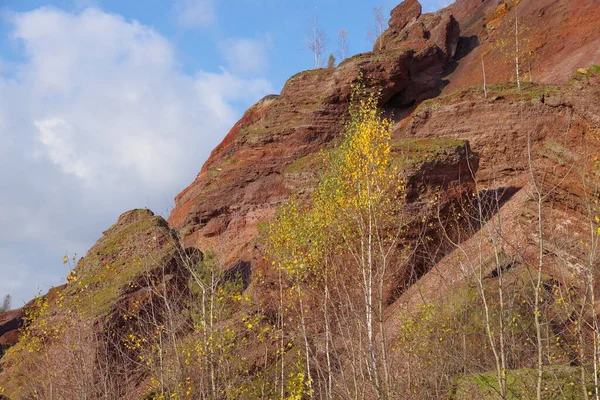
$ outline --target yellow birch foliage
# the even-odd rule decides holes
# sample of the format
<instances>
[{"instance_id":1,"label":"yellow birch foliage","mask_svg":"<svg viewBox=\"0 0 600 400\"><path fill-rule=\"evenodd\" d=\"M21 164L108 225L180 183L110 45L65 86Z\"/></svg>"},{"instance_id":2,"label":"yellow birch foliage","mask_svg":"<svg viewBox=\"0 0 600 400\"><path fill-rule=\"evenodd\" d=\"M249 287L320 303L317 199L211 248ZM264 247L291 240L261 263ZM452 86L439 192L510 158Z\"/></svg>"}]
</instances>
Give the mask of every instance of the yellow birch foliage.
<instances>
[{"instance_id":1,"label":"yellow birch foliage","mask_svg":"<svg viewBox=\"0 0 600 400\"><path fill-rule=\"evenodd\" d=\"M386 194L387 183L392 179L390 167L391 163L391 138L390 133L392 121L381 116L381 112L377 107L377 100L375 96L370 96L355 101L350 109L351 121L348 126L346 139L341 146L338 157L339 162L334 173L340 179L342 186L342 191L338 197L338 207L353 209L357 211L383 199Z\"/></svg>"},{"instance_id":2,"label":"yellow birch foliage","mask_svg":"<svg viewBox=\"0 0 600 400\"><path fill-rule=\"evenodd\" d=\"M308 205L302 205L299 200L293 199L280 207L274 221L267 229L267 255L274 265L301 279L307 274L319 276L319 266L326 254L334 250L337 241L355 227L349 226L347 218L354 218L364 212L376 212L381 215L391 213L393 204L399 204L403 199L404 183L397 169L392 166L391 143L391 120L383 117L377 105L377 95L361 95L359 85L355 90L350 110L350 121L346 127L344 139L339 148L333 151L329 157L327 170L321 180Z\"/></svg>"},{"instance_id":3,"label":"yellow birch foliage","mask_svg":"<svg viewBox=\"0 0 600 400\"><path fill-rule=\"evenodd\" d=\"M373 341L373 312L376 299L383 301L384 282L391 259L399 245L398 238L404 226L400 213L404 198L405 185L400 173L392 162L391 133L392 121L384 117L377 105L378 95L362 93L359 85L354 92L350 108L350 120L346 127L342 142L338 148L330 152L324 173L308 204L294 198L280 207L275 219L268 227L266 233L266 255L291 283L297 293L300 304L311 295L310 302L324 312L331 304L332 293L346 293L352 297L351 304L344 300L337 303L347 308L348 315L355 315L354 309L368 310L365 315L358 316L357 325L368 331L369 337ZM305 327L307 319L319 319L314 313L302 314L303 307L294 306L301 311L300 320ZM346 285L345 276L360 280L360 285L354 284L348 287L333 287ZM362 343L361 338L368 332L361 332L355 339ZM304 395L312 390L307 385ZM365 360L360 360L358 365L362 365ZM311 290L321 286L321 290Z\"/></svg>"}]
</instances>

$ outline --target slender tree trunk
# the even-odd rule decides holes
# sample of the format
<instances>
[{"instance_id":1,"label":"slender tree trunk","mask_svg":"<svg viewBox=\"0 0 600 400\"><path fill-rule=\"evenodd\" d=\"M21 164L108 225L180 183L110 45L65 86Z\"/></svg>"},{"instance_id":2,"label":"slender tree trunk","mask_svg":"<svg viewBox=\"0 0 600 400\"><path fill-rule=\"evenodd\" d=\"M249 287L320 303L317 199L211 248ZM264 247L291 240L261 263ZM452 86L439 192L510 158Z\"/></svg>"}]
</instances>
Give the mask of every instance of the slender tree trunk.
<instances>
[{"instance_id":1,"label":"slender tree trunk","mask_svg":"<svg viewBox=\"0 0 600 400\"><path fill-rule=\"evenodd\" d=\"M498 284L499 306L499 339L501 370L501 378L500 385L502 398L506 398L507 392L507 378L506 374L507 368L506 364L505 333L505 328L504 324L505 318L505 312L503 266L500 259L500 249L498 246L498 238L503 238L502 225L502 221L499 216L499 211L500 211L498 195L496 194L493 200L492 208L494 209L489 213L498 215L497 219L498 223L497 232L494 232L493 225L489 230L489 234L491 239L495 260L495 266L498 272Z\"/></svg>"},{"instance_id":2,"label":"slender tree trunk","mask_svg":"<svg viewBox=\"0 0 600 400\"><path fill-rule=\"evenodd\" d=\"M515 15L516 13L515 20L515 62L516 76L517 84L519 91L521 88L520 74L519 57L519 50L520 52L519 43L519 39L518 8L518 3L515 7Z\"/></svg>"},{"instance_id":3,"label":"slender tree trunk","mask_svg":"<svg viewBox=\"0 0 600 400\"><path fill-rule=\"evenodd\" d=\"M214 328L214 309L215 293L217 286L217 281L215 275L214 265L210 265L211 270L210 273L211 278L210 293L209 292L210 298L209 304L210 306L208 319L209 323L209 332L212 339L215 340L213 336L215 331ZM213 398L217 398L218 394L217 388L217 384L215 352L214 344L209 344L209 350L210 352L209 361L211 380L211 389Z\"/></svg>"},{"instance_id":4,"label":"slender tree trunk","mask_svg":"<svg viewBox=\"0 0 600 400\"><path fill-rule=\"evenodd\" d=\"M599 380L598 373L599 375L600 327L596 308L595 291L595 284L594 269L597 259L597 252L599 243L597 231L593 221L598 217L593 210L589 201L586 203L588 210L588 217L590 221L590 241L587 264L587 291L590 297L590 304L592 313L593 345L594 394L595 400L600 400ZM583 342L583 321L580 321L578 329ZM582 370L582 382L585 390L585 370ZM587 188L585 177L581 182L586 190ZM580 316L584 315L583 309ZM585 395L587 399L587 389ZM583 306L585 308L585 299Z\"/></svg>"},{"instance_id":5,"label":"slender tree trunk","mask_svg":"<svg viewBox=\"0 0 600 400\"><path fill-rule=\"evenodd\" d=\"M381 349L381 360L383 372L383 378L382 389L385 398L391 398L393 395L391 389L390 374L388 360L388 356L386 348L387 342L387 337L385 330L383 315L384 311L384 300L383 296L385 271L385 258L381 259L382 265L382 271L379 272L378 299L378 324L380 341L379 345Z\"/></svg>"},{"instance_id":6,"label":"slender tree trunk","mask_svg":"<svg viewBox=\"0 0 600 400\"><path fill-rule=\"evenodd\" d=\"M366 252L366 264L363 268L364 282L365 289L364 291L366 328L367 338L369 375L372 381L377 394L378 399L382 398L382 395L378 371L374 335L373 313L374 309L373 298L374 275L373 248L373 217L370 203L367 212L368 214L367 239L363 246ZM371 197L371 190L368 190L368 196Z\"/></svg>"},{"instance_id":7,"label":"slender tree trunk","mask_svg":"<svg viewBox=\"0 0 600 400\"><path fill-rule=\"evenodd\" d=\"M501 310L499 318L500 328L499 343L500 351L498 349L492 326L492 320L488 303L487 293L485 293L483 272L484 262L483 238L478 241L478 262L476 279L482 301L484 306L485 316L486 331L494 357L498 382L499 391L502 399L506 399L506 368L504 347L503 320L503 303L502 274L497 245L493 229L488 226L487 232L490 237L495 258L495 266L498 270L499 274L499 291L501 299ZM486 222L486 214L483 208L484 200L481 195L476 181L477 202L478 206L477 210L478 214L476 223L482 227Z\"/></svg>"},{"instance_id":8,"label":"slender tree trunk","mask_svg":"<svg viewBox=\"0 0 600 400\"><path fill-rule=\"evenodd\" d=\"M280 329L281 329L280 336L280 352L279 356L281 361L281 368L279 378L280 399L284 399L285 389L285 368L284 353L285 349L284 332L284 318L283 295L283 284L282 273L281 268L278 268L279 297L279 305Z\"/></svg>"},{"instance_id":9,"label":"slender tree trunk","mask_svg":"<svg viewBox=\"0 0 600 400\"><path fill-rule=\"evenodd\" d=\"M503 385L504 379L504 373L501 360L495 340L492 328L492 321L489 307L483 284L482 266L480 263L479 270L479 275L477 279L477 282L481 298L483 303L485 316L486 331L495 360L497 377L501 396L502 399L506 399L505 385Z\"/></svg>"},{"instance_id":10,"label":"slender tree trunk","mask_svg":"<svg viewBox=\"0 0 600 400\"><path fill-rule=\"evenodd\" d=\"M329 297L328 274L327 266L326 265L325 270L324 303L324 311L325 333L326 358L327 366L327 391L326 395L327 399L331 400L332 398L333 374L330 353L330 348L331 334L329 316L328 307L329 309Z\"/></svg>"},{"instance_id":11,"label":"slender tree trunk","mask_svg":"<svg viewBox=\"0 0 600 400\"><path fill-rule=\"evenodd\" d=\"M529 134L527 146L528 154L528 161L537 209L537 222L538 246L537 274L534 284L534 318L536 333L537 355L537 369L536 400L542 400L543 363L543 342L542 337L540 297L542 286L542 273L544 262L544 256L543 225L542 208L543 202L542 189L536 179L533 168L531 153L532 153L531 144L531 138Z\"/></svg>"},{"instance_id":12,"label":"slender tree trunk","mask_svg":"<svg viewBox=\"0 0 600 400\"><path fill-rule=\"evenodd\" d=\"M306 325L305 316L304 305L302 297L302 293L299 280L296 284L298 297L299 297L300 312L301 320L301 324L304 342L305 350L306 365L307 379L309 391L309 397L313 398L312 379L310 361L310 348L308 340L308 334Z\"/></svg>"},{"instance_id":13,"label":"slender tree trunk","mask_svg":"<svg viewBox=\"0 0 600 400\"><path fill-rule=\"evenodd\" d=\"M487 88L486 79L485 64L482 56L481 63L482 67L483 83L483 87L484 97L487 98Z\"/></svg>"},{"instance_id":14,"label":"slender tree trunk","mask_svg":"<svg viewBox=\"0 0 600 400\"><path fill-rule=\"evenodd\" d=\"M596 304L594 286L593 266L594 262L593 257L590 257L588 268L588 290L590 293L590 303L592 312L593 342L593 358L594 380L594 394L596 400L600 399L598 369L600 334L600 327L598 321L598 317L596 309ZM594 244L595 238L592 236L592 247ZM579 326L580 331L583 326ZM594 235L593 230L591 235Z\"/></svg>"}]
</instances>

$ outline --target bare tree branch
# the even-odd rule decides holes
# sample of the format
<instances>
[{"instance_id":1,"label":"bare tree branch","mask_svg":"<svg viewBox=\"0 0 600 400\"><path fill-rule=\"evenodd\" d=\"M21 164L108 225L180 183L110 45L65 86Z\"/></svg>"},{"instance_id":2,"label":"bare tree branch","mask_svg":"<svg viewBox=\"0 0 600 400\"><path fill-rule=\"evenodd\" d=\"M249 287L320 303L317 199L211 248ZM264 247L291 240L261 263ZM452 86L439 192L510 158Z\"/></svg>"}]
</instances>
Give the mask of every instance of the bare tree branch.
<instances>
[{"instance_id":1,"label":"bare tree branch","mask_svg":"<svg viewBox=\"0 0 600 400\"><path fill-rule=\"evenodd\" d=\"M307 36L306 41L307 48L312 52L313 56L313 64L314 68L322 68L324 64L323 55L327 49L327 45L324 30L319 24L316 16L312 21L311 28Z\"/></svg>"}]
</instances>

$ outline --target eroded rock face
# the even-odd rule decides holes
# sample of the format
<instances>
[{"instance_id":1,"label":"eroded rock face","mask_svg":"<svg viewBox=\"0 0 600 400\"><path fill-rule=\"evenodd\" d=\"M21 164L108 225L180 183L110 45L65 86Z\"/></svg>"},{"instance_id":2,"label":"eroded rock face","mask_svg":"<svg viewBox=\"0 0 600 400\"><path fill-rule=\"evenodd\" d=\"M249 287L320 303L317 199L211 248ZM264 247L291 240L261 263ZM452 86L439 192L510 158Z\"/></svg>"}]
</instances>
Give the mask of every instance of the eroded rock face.
<instances>
[{"instance_id":1,"label":"eroded rock face","mask_svg":"<svg viewBox=\"0 0 600 400\"><path fill-rule=\"evenodd\" d=\"M51 302L55 301L66 285L61 285L56 287L52 287L45 295L37 299L32 300L20 308L8 311L0 315L0 359L7 349L17 344L20 336L24 328L28 322L28 313L37 307L37 302L44 299Z\"/></svg>"},{"instance_id":2,"label":"eroded rock face","mask_svg":"<svg viewBox=\"0 0 600 400\"><path fill-rule=\"evenodd\" d=\"M257 223L271 216L275 207L287 197L288 193L283 184L282 174L284 167L298 158L315 151L333 139L337 132L334 128L341 125L344 119L345 109L331 100L333 70L317 70L297 75L289 80L278 98L262 101L250 108L211 155L194 182L176 197L176 205L169 218L169 224L178 230L187 245L207 250L211 248L225 257L227 263L232 265L248 257L248 245L255 236Z\"/></svg>"},{"instance_id":3,"label":"eroded rock face","mask_svg":"<svg viewBox=\"0 0 600 400\"><path fill-rule=\"evenodd\" d=\"M516 7L509 2L459 0L450 7L434 13L424 14L418 1L406 0L392 11L388 29L376 44L372 53L360 54L343 61L337 68L307 71L290 78L279 96L270 96L250 108L211 155L194 182L176 197L169 224L180 232L186 244L206 250L213 249L225 260L225 268L243 260L256 264L262 258L253 243L259 222L271 219L278 205L294 192L310 190L310 176L297 174L291 180L286 171L288 167L320 149L333 145L343 129L350 95L361 74L369 86L381 92L381 105L401 118L424 100L466 85L478 83L481 55L485 51L488 82L510 80L509 68L501 67L493 45L503 30L508 28ZM477 179L484 184L497 180L507 181L522 175L527 162L521 153L528 139L521 132L531 131L542 137L558 126L568 126L572 108L561 106L562 96L554 93L529 93L529 102L501 94L491 94L485 102L474 101L466 91L463 100L443 109L446 117L429 118L433 112L440 114L434 103L417 108L409 118L397 123L395 136L432 138L449 137L469 140L475 152L480 154L481 164ZM554 21L571 21L579 15L586 24L573 32L590 28L589 19L578 11L568 15L563 12L569 6L563 1L550 3L545 0L536 0L520 4L524 28L529 24L536 27L527 33L545 49L556 42L542 35L545 25ZM545 60L556 56L545 50L536 55ZM582 41L592 43L596 38L585 34ZM555 68L549 76L560 71L544 61L545 68ZM584 58L594 57L594 52L586 51ZM589 0L581 0L582 6L589 8ZM588 103L581 110L598 107ZM473 112L475 102L479 111ZM549 29L558 29L559 23Z\"/></svg>"},{"instance_id":4,"label":"eroded rock face","mask_svg":"<svg viewBox=\"0 0 600 400\"><path fill-rule=\"evenodd\" d=\"M359 81L361 76L367 86L381 92L381 105L394 110L404 109L440 93L443 85L441 77L453 54L458 38L458 26L449 12L421 15L421 5L416 1L407 1L394 10L388 33L384 37L390 40L374 52L357 55L344 61L335 69L322 69L303 72L289 79L279 96L270 96L250 108L211 155L194 182L176 197L175 206L169 218L169 224L180 232L186 244L206 250L212 249L223 255L229 266L240 260L252 260L257 256L251 243L257 234L257 223L271 218L276 207L291 194L282 177L286 167L296 160L332 144L340 135L347 117L347 110L353 88ZM423 34L402 36L406 29L423 27Z\"/></svg>"},{"instance_id":5,"label":"eroded rock face","mask_svg":"<svg viewBox=\"0 0 600 400\"><path fill-rule=\"evenodd\" d=\"M22 309L18 309L14 310L10 310L0 315L0 340L2 336L11 331L19 328L22 324L22 320L24 316L24 313Z\"/></svg>"},{"instance_id":6,"label":"eroded rock face","mask_svg":"<svg viewBox=\"0 0 600 400\"><path fill-rule=\"evenodd\" d=\"M394 132L396 137L449 137L467 139L475 151L481 155L481 165L477 176L479 181L484 185L504 184L516 179L526 173L528 168L527 147L529 138L533 145L538 145L549 137L570 132L582 134L587 130L592 133L598 124L598 107L593 99L600 95L595 82L597 78L587 79L582 77L581 81L576 81L565 88L550 86L533 86L520 91L512 84L490 89L487 99L479 89L470 89L458 92L446 98L431 100L420 105L408 119L398 124Z\"/></svg>"},{"instance_id":7,"label":"eroded rock face","mask_svg":"<svg viewBox=\"0 0 600 400\"><path fill-rule=\"evenodd\" d=\"M589 77L582 76L565 87L533 87L520 92L508 87L485 98L478 91L468 90L423 105L401 126L396 127L395 136L416 138L444 136L469 139L471 146L480 156L480 167L475 176L480 193L496 193L503 198L498 214L489 222L490 226L498 226L501 220L503 234L496 239L506 255L522 264L536 265L537 252L540 245L537 232L537 206L531 181L533 175L545 198L542 206L544 222L544 272L560 283L582 287L582 274L587 257L584 242L588 240L590 219L588 207L593 201L591 181L583 177L595 175L594 155L600 153L600 111L596 103L600 95L600 74L593 74ZM435 272L426 275L398 299L397 304L390 308L390 329L394 330L394 320L406 307L430 302L450 293L466 280L461 267L465 259L475 259L481 251L482 259L487 260L493 257L494 251L487 236L491 230L485 228L466 240L459 249L450 253L438 262ZM483 275L493 274L493 261Z\"/></svg>"},{"instance_id":8,"label":"eroded rock face","mask_svg":"<svg viewBox=\"0 0 600 400\"><path fill-rule=\"evenodd\" d=\"M449 61L455 54L460 34L459 24L449 9L444 9L434 13L421 14L421 6L417 0L407 0L392 10L389 25L389 29L384 32L374 45L374 51L404 48L420 49L431 44L435 45L440 57Z\"/></svg>"},{"instance_id":9,"label":"eroded rock face","mask_svg":"<svg viewBox=\"0 0 600 400\"><path fill-rule=\"evenodd\" d=\"M0 315L0 358L4 351L18 342L18 330L22 327L25 314L22 308L14 310L8 311Z\"/></svg>"},{"instance_id":10,"label":"eroded rock face","mask_svg":"<svg viewBox=\"0 0 600 400\"><path fill-rule=\"evenodd\" d=\"M19 332L26 313L22 308L0 315L0 345L4 348L15 345L16 352L6 355L0 362L0 381L9 396L19 398L33 391L43 396L49 372L53 374L54 393L64 393L76 379L83 379L87 382L101 385L98 380L110 373L125 382L135 375L135 365L121 358L127 351L125 335L136 334L139 324L128 324L128 315L147 312L152 307L154 322L160 323L162 319L161 296L183 297L187 289L189 266L198 262L203 256L198 250L180 248L177 237L163 218L146 209L137 209L122 214L116 223L110 227L79 262L70 276L70 283L50 290L47 294L26 305L24 309L31 310L35 318L28 322L28 340L17 343ZM116 381L106 393L114 399L125 394ZM36 343L43 343L45 357L28 346L36 346ZM98 364L95 358L101 356L104 361ZM75 332L78 338L76 343L71 340ZM142 379L137 377L134 384L141 384ZM77 365L69 362L77 356ZM102 365L105 371L94 371ZM183 307L174 307L179 312L183 312ZM127 393L135 398L137 394Z\"/></svg>"},{"instance_id":11,"label":"eroded rock face","mask_svg":"<svg viewBox=\"0 0 600 400\"><path fill-rule=\"evenodd\" d=\"M552 191L552 205L543 209L553 221L563 221L546 227L548 235L559 239L544 244L549 255L546 272L559 280L568 278L564 271L576 271L583 257L576 244L583 233L573 231L570 224L585 225L584 210L578 209L584 191L579 178L570 168L583 144L592 143L584 150L600 153L600 144L585 139L600 134L600 77L581 76L567 87L533 86L518 92L513 85L489 87L486 99L479 88L466 89L449 96L434 98L440 94L480 83L480 64L484 56L488 82L511 80L512 66L496 45L511 29L516 4L491 0L460 0L447 9L424 15L417 0L407 0L392 11L388 29L376 44L374 51L349 58L336 68L306 71L289 78L280 95L268 96L249 109L210 156L193 183L178 195L168 223L148 210L133 210L122 215L78 264L71 283L48 294L49 315L57 321L70 321L74 314L84 323L90 343L113 343L99 352L115 363L110 375L128 378L135 374L135 365L116 358L128 353L119 344L136 326L127 318L135 312L144 319L149 313L149 304L161 304L154 289L177 296L186 294L189 276L181 260L193 263L202 258L201 250L214 250L226 270L243 275L244 284L269 314L269 300L276 311L276 276L255 241L260 221L268 221L291 194L310 193L316 183L313 157L318 150L334 146L342 132L353 87L362 79L368 89L381 92L380 105L398 116L394 131L394 156L411 161L403 171L407 180L407 211L417 220L406 233L406 243L416 243L421 234L431 239L410 259L411 272L399 267L391 270L385 287L391 333L403 306L434 299L448 292L463 275L451 248L444 247L441 233L426 225L435 219L435 226L455 223L449 210L476 192L501 195L503 207L498 214L506 221L507 243L522 252L521 259L527 261L535 242L531 196L528 144L535 151L534 162L548 167L543 184ZM598 37L593 29L600 17L596 0L532 0L518 5L526 42L536 53L525 74L545 82L564 82L576 69L598 59ZM25 313L22 309L0 315L0 349L15 345ZM21 365L43 374L44 370L61 367L33 357ZM0 372L0 381L18 388L19 371ZM478 252L477 233L463 238L466 251ZM46 341L48 354L61 355L60 338ZM253 285L252 278L257 269L263 279ZM0 366L16 367L5 356ZM144 377L131 378L138 385ZM483 251L492 254L488 243ZM58 307L58 298L67 308ZM67 315L65 309L78 311Z\"/></svg>"},{"instance_id":12,"label":"eroded rock face","mask_svg":"<svg viewBox=\"0 0 600 400\"><path fill-rule=\"evenodd\" d=\"M519 26L520 70L521 81L551 84L565 84L578 68L587 68L593 63L600 64L600 37L597 33L600 16L600 8L596 0L557 1L547 0L522 1L518 2L512 0L500 2L493 0L459 0L448 8L460 24L461 36L458 52L460 59L454 71L447 76L448 84L444 92L449 93L464 87L483 84L482 60L484 60L487 83L516 81L515 54L515 21L517 14Z\"/></svg>"},{"instance_id":13,"label":"eroded rock face","mask_svg":"<svg viewBox=\"0 0 600 400\"><path fill-rule=\"evenodd\" d=\"M391 17L388 24L391 31L392 36L397 36L408 24L416 21L421 16L422 10L421 4L416 0L406 0L391 10L390 17Z\"/></svg>"},{"instance_id":14,"label":"eroded rock face","mask_svg":"<svg viewBox=\"0 0 600 400\"><path fill-rule=\"evenodd\" d=\"M389 269L389 275L386 279L385 296L387 302L391 304L416 278L432 267L435 257L430 256L436 251L441 254L440 249L442 236L438 226L453 223L444 219L448 210L469 198L474 189L473 173L477 171L479 164L479 157L465 140L444 138L400 138L392 142L391 155L405 182L406 203L402 208L409 221L407 229L403 236L403 245L415 249L409 261ZM284 173L284 179L289 186L304 193L310 193L317 183L316 176L319 170L318 157L308 155L290 166ZM259 256L256 267L261 277L260 282L251 287L252 295L275 314L277 305L273 303L274 294L277 290L278 271L272 268L270 263ZM429 237L428 241L420 240L425 236ZM441 192L445 195L437 197ZM443 214L440 219L438 213ZM429 223L436 220L435 224Z\"/></svg>"}]
</instances>

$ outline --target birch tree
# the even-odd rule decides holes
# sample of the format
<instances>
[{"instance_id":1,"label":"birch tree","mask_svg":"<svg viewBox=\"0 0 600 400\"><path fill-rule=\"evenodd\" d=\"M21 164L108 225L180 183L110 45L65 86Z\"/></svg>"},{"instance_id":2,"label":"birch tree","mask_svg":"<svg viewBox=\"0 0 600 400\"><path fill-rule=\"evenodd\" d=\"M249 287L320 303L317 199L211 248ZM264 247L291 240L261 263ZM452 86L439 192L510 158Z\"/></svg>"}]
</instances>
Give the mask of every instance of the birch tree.
<instances>
[{"instance_id":1,"label":"birch tree","mask_svg":"<svg viewBox=\"0 0 600 400\"><path fill-rule=\"evenodd\" d=\"M348 35L348 31L345 29L340 29L338 32L337 42L338 46L338 53L340 60L340 62L344 60L348 57L349 52Z\"/></svg>"},{"instance_id":2,"label":"birch tree","mask_svg":"<svg viewBox=\"0 0 600 400\"><path fill-rule=\"evenodd\" d=\"M380 38L384 34L385 30L386 21L383 12L383 6L373 7L373 14L374 20L373 24L369 29L367 35L374 47L378 44L378 50L383 50L383 44Z\"/></svg>"},{"instance_id":3,"label":"birch tree","mask_svg":"<svg viewBox=\"0 0 600 400\"><path fill-rule=\"evenodd\" d=\"M512 77L516 83L519 90L523 87L523 67L526 66L528 71L528 80L532 83L532 73L531 66L535 56L534 44L531 39L529 34L530 30L527 25L524 24L519 12L519 5L520 1L516 1L514 5L514 15L506 20L501 27L496 33L498 36L493 46L500 51L503 57L503 61L506 65L509 71L513 70Z\"/></svg>"},{"instance_id":4,"label":"birch tree","mask_svg":"<svg viewBox=\"0 0 600 400\"><path fill-rule=\"evenodd\" d=\"M323 56L327 49L327 43L325 35L324 30L320 25L316 17L312 21L310 30L307 35L306 40L306 46L311 52L313 56L313 66L315 69L323 67L324 63Z\"/></svg>"},{"instance_id":5,"label":"birch tree","mask_svg":"<svg viewBox=\"0 0 600 400\"><path fill-rule=\"evenodd\" d=\"M328 160L328 168L309 204L304 207L294 200L281 208L268 236L268 253L274 264L290 276L298 294L300 331L306 359L307 377L311 372L311 348L307 339L308 329L303 304L303 291L311 280L319 283L325 326L328 398L331 394L331 354L329 347L332 329L338 329L338 333L343 336L343 347L355 371L353 379L366 379L377 398L393 398L383 312L386 302L386 279L390 278L391 263L398 263L399 238L404 226L400 210L404 197L404 182L392 164L390 131L391 121L383 117L377 106L377 97L372 95L361 97L359 87L355 92L350 111L350 121L347 126L344 141ZM343 309L332 310L332 292L341 299L337 304ZM333 328L332 319L344 319ZM360 398L362 394L348 393L349 397ZM352 332L344 331L348 326L355 327Z\"/></svg>"}]
</instances>

